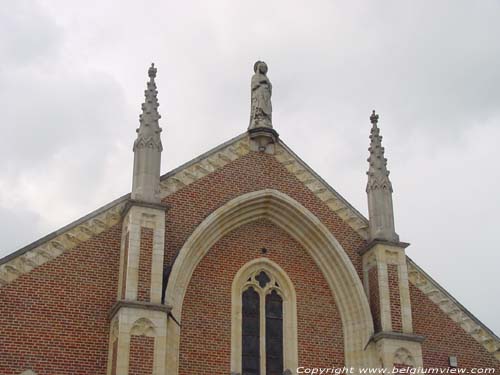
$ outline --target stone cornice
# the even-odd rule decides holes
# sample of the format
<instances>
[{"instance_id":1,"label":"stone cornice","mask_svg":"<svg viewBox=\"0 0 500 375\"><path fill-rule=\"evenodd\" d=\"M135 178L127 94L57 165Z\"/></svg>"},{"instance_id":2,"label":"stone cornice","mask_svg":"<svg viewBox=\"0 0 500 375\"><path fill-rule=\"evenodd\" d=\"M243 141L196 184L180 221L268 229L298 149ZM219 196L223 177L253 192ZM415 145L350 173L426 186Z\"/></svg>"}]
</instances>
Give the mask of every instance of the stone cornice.
<instances>
[{"instance_id":1,"label":"stone cornice","mask_svg":"<svg viewBox=\"0 0 500 375\"><path fill-rule=\"evenodd\" d=\"M461 328L478 342L500 362L500 339L478 319L463 306L442 287L428 275L407 256L408 276L409 282L417 288L435 304L452 320L458 324Z\"/></svg>"},{"instance_id":2,"label":"stone cornice","mask_svg":"<svg viewBox=\"0 0 500 375\"><path fill-rule=\"evenodd\" d=\"M364 247L359 250L358 249L358 254L361 256L377 245L381 245L390 246L390 247L403 249L407 248L410 244L405 242L394 242L382 240L375 239L367 243Z\"/></svg>"},{"instance_id":3,"label":"stone cornice","mask_svg":"<svg viewBox=\"0 0 500 375\"><path fill-rule=\"evenodd\" d=\"M383 339L399 340L417 342L422 343L425 339L425 337L420 335L403 333L393 332L378 332L372 336L372 341L376 342Z\"/></svg>"},{"instance_id":4,"label":"stone cornice","mask_svg":"<svg viewBox=\"0 0 500 375\"><path fill-rule=\"evenodd\" d=\"M159 311L169 314L172 310L171 306L167 305L147 302L134 301L122 300L118 300L113 306L110 311L108 317L111 321L118 311L123 308L128 308L148 310Z\"/></svg>"},{"instance_id":5,"label":"stone cornice","mask_svg":"<svg viewBox=\"0 0 500 375\"><path fill-rule=\"evenodd\" d=\"M166 212L170 207L164 204L160 203L153 203L145 202L137 200L129 199L126 204L122 213L122 216L125 216L132 207L136 206L153 209L160 210Z\"/></svg>"}]
</instances>

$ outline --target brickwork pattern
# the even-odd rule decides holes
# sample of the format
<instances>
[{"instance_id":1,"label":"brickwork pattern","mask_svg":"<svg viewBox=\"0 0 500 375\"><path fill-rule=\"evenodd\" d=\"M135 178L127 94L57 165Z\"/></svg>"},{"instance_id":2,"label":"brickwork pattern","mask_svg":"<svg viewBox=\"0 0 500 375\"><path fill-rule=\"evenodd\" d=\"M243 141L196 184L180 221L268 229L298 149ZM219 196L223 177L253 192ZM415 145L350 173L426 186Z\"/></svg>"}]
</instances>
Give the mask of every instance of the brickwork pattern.
<instances>
[{"instance_id":1,"label":"brickwork pattern","mask_svg":"<svg viewBox=\"0 0 500 375\"><path fill-rule=\"evenodd\" d=\"M296 290L299 350L299 364L305 366L342 366L344 360L342 325L332 294L319 269L303 248L285 232L267 220L259 220L240 227L217 242L197 267L190 282L184 301L181 335L180 362L179 374L187 375L199 373L226 374L230 372L231 326L231 285L238 270L250 260L265 256L280 265L290 277ZM266 253L262 254L262 248L268 249Z\"/></svg>"},{"instance_id":2,"label":"brickwork pattern","mask_svg":"<svg viewBox=\"0 0 500 375\"><path fill-rule=\"evenodd\" d=\"M108 313L116 300L119 269L120 237L121 225L116 225L109 230L60 255L56 260L46 263L19 277L11 283L0 288L0 359L0 375L16 375L29 368L39 375L72 374L72 375L105 374L108 356L109 332Z\"/></svg>"},{"instance_id":3,"label":"brickwork pattern","mask_svg":"<svg viewBox=\"0 0 500 375\"><path fill-rule=\"evenodd\" d=\"M268 188L283 192L299 202L319 218L333 234L346 251L360 277L362 271L361 260L357 252L366 242L344 221L338 216L308 188L294 176L272 155L253 152L241 157L170 195L162 200L170 207L166 219L165 241L166 245L165 264L170 265L178 252L191 233L210 213L230 200L243 194Z\"/></svg>"},{"instance_id":4,"label":"brickwork pattern","mask_svg":"<svg viewBox=\"0 0 500 375\"><path fill-rule=\"evenodd\" d=\"M389 289L389 294L391 309L391 314L392 332L402 332L402 325L401 304L399 282L398 270L398 266L394 264L388 264L387 266Z\"/></svg>"},{"instance_id":5,"label":"brickwork pattern","mask_svg":"<svg viewBox=\"0 0 500 375\"><path fill-rule=\"evenodd\" d=\"M124 248L123 266L122 275L121 296L122 299L125 299L126 291L126 287L128 262L129 252L128 254L129 246L129 233L127 233L125 237Z\"/></svg>"},{"instance_id":6,"label":"brickwork pattern","mask_svg":"<svg viewBox=\"0 0 500 375\"><path fill-rule=\"evenodd\" d=\"M153 245L153 228L148 228L142 227L140 237L140 252L139 259L138 282L138 287L137 300L144 302L150 302L151 276L152 257Z\"/></svg>"},{"instance_id":7,"label":"brickwork pattern","mask_svg":"<svg viewBox=\"0 0 500 375\"><path fill-rule=\"evenodd\" d=\"M132 336L130 343L130 352L129 375L153 375L154 355L154 337L140 336Z\"/></svg>"}]
</instances>

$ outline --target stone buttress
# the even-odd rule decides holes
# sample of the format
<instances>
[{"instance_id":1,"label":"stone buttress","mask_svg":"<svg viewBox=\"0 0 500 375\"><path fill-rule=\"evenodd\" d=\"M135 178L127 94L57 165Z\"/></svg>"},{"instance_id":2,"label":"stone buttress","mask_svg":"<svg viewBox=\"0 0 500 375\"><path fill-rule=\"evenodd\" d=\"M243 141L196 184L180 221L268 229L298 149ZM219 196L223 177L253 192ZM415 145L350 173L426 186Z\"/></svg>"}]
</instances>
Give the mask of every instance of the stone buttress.
<instances>
[{"instance_id":1,"label":"stone buttress","mask_svg":"<svg viewBox=\"0 0 500 375\"><path fill-rule=\"evenodd\" d=\"M372 125L370 139L368 181L366 189L368 198L369 218L369 241L367 245L360 253L363 263L364 285L369 301L374 323L374 334L371 341L375 344L381 367L391 368L403 366L418 367L422 366L422 359L421 342L425 339L413 333L412 316L407 264L405 249L409 244L399 241L399 237L395 231L392 195L392 186L387 168L387 160L384 156L384 149L381 144L382 138L380 130L377 125L379 116L373 112L370 118Z\"/></svg>"}]
</instances>

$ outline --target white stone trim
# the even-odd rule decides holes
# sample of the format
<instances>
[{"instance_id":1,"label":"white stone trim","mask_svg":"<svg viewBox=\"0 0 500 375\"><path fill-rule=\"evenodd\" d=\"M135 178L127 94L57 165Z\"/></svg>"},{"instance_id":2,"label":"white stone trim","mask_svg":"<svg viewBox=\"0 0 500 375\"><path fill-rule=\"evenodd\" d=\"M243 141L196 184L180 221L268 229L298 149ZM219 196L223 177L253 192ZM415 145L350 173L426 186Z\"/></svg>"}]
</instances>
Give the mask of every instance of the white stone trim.
<instances>
[{"instance_id":1,"label":"white stone trim","mask_svg":"<svg viewBox=\"0 0 500 375\"><path fill-rule=\"evenodd\" d=\"M295 289L291 280L284 270L276 263L267 258L263 257L252 260L245 264L237 273L232 284L232 304L231 327L231 371L237 373L242 373L242 293L248 286L247 280L251 275L264 271L271 279L271 289L274 281L277 281L279 285L279 292L283 300L283 351L284 369L290 369L294 371L298 366L297 312L296 307L296 296ZM261 313L265 309L261 301ZM261 333L261 341L265 339L265 335ZM265 360L265 355L261 354L261 360ZM261 350L264 344L261 342ZM260 293L265 297L265 293ZM265 320L261 318L261 323Z\"/></svg>"},{"instance_id":2,"label":"white stone trim","mask_svg":"<svg viewBox=\"0 0 500 375\"><path fill-rule=\"evenodd\" d=\"M247 154L250 152L249 137L246 136L226 146L216 152L209 152L207 156L198 160L165 179L162 179L160 183L161 189L161 197L162 199L176 192L182 188L198 180Z\"/></svg>"},{"instance_id":3,"label":"white stone trim","mask_svg":"<svg viewBox=\"0 0 500 375\"><path fill-rule=\"evenodd\" d=\"M225 235L240 226L262 218L267 219L284 230L300 243L314 260L331 289L341 316L343 327L345 358L345 364L356 368L372 365L373 355L371 348L365 349L373 332L373 323L367 299L358 275L346 253L332 234L317 217L299 203L287 195L273 189L267 189L245 194L230 201L209 215L195 230L181 249L173 266L166 292L167 304L172 306L172 315L182 322L182 307L185 294L195 268L213 245ZM178 352L180 333L177 325L169 320L169 356L168 360L169 374L178 374Z\"/></svg>"},{"instance_id":4,"label":"white stone trim","mask_svg":"<svg viewBox=\"0 0 500 375\"><path fill-rule=\"evenodd\" d=\"M461 328L478 342L490 353L500 362L500 339L495 335L484 325L480 322L469 312L462 306L447 292L416 265L411 259L407 258L408 276L409 282L416 287L434 303L451 319L458 324Z\"/></svg>"},{"instance_id":5,"label":"white stone trim","mask_svg":"<svg viewBox=\"0 0 500 375\"><path fill-rule=\"evenodd\" d=\"M118 298L122 298L121 295L123 279L124 256L127 234L128 232L128 254L125 296L125 300L136 300L138 290L138 273L140 254L140 250L141 228L148 228L153 229L153 242L151 272L150 302L155 303L161 303L163 275L163 266L165 231L165 211L153 208L138 206L132 206L123 221L122 228L122 242L120 260L121 258L118 291Z\"/></svg>"},{"instance_id":6,"label":"white stone trim","mask_svg":"<svg viewBox=\"0 0 500 375\"><path fill-rule=\"evenodd\" d=\"M116 374L124 375L128 374L130 358L130 344L132 335L143 335L149 337L154 337L154 346L153 375L167 375L166 362L167 352L166 348L167 342L167 315L164 311L159 311L124 307L119 310L111 323L112 327L117 326L118 333L117 338L118 342L117 347ZM111 375L112 366L114 335L114 328L110 333L108 361L108 375Z\"/></svg>"}]
</instances>

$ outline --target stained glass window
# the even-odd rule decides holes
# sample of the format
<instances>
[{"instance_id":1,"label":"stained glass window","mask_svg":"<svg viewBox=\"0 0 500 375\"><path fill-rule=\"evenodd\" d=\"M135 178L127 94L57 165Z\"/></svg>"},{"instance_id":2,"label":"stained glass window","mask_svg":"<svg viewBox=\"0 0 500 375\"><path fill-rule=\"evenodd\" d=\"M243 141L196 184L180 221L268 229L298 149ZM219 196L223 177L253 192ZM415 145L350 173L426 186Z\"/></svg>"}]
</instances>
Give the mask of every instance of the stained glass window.
<instances>
[{"instance_id":1,"label":"stained glass window","mask_svg":"<svg viewBox=\"0 0 500 375\"><path fill-rule=\"evenodd\" d=\"M242 299L242 375L283 375L283 301L276 288L278 284L274 282L270 283L271 279L263 270L250 279L251 285L243 292ZM265 353L263 358L261 358L261 353Z\"/></svg>"}]
</instances>

